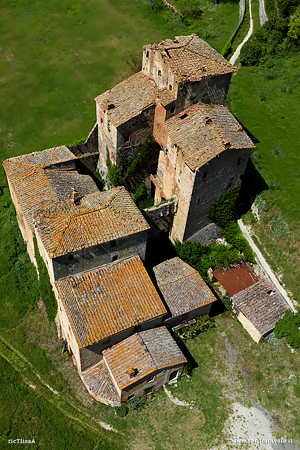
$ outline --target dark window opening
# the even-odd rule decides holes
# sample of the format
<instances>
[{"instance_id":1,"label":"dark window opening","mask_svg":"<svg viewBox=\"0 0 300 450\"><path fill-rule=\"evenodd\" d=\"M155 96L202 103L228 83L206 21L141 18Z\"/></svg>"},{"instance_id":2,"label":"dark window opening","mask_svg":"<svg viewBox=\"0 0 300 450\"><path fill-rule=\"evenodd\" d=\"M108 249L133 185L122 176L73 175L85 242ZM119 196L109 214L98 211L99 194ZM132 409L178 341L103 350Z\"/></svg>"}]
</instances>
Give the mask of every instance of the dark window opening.
<instances>
[{"instance_id":1,"label":"dark window opening","mask_svg":"<svg viewBox=\"0 0 300 450\"><path fill-rule=\"evenodd\" d=\"M175 107L171 107L170 112L172 115L175 111Z\"/></svg>"},{"instance_id":2,"label":"dark window opening","mask_svg":"<svg viewBox=\"0 0 300 450\"><path fill-rule=\"evenodd\" d=\"M117 246L116 245L116 240L111 240L113 241L108 242L108 244L107 244L109 248Z\"/></svg>"},{"instance_id":3,"label":"dark window opening","mask_svg":"<svg viewBox=\"0 0 300 450\"><path fill-rule=\"evenodd\" d=\"M146 388L144 392L146 393L144 394L148 394L152 393L153 389L153 387L148 387L150 388Z\"/></svg>"},{"instance_id":4,"label":"dark window opening","mask_svg":"<svg viewBox=\"0 0 300 450\"><path fill-rule=\"evenodd\" d=\"M166 201L166 197L165 199L162 195L161 200L162 201Z\"/></svg>"},{"instance_id":5,"label":"dark window opening","mask_svg":"<svg viewBox=\"0 0 300 450\"><path fill-rule=\"evenodd\" d=\"M270 295L271 295L275 293L274 290L270 290L267 292L269 296Z\"/></svg>"},{"instance_id":6,"label":"dark window opening","mask_svg":"<svg viewBox=\"0 0 300 450\"><path fill-rule=\"evenodd\" d=\"M181 114L180 119L183 119L187 117L188 115L186 113L182 115Z\"/></svg>"},{"instance_id":7,"label":"dark window opening","mask_svg":"<svg viewBox=\"0 0 300 450\"><path fill-rule=\"evenodd\" d=\"M158 70L158 77L161 77L161 70Z\"/></svg>"},{"instance_id":8,"label":"dark window opening","mask_svg":"<svg viewBox=\"0 0 300 450\"><path fill-rule=\"evenodd\" d=\"M153 182L151 180L151 198L154 198L155 194L156 187L155 186Z\"/></svg>"},{"instance_id":9,"label":"dark window opening","mask_svg":"<svg viewBox=\"0 0 300 450\"><path fill-rule=\"evenodd\" d=\"M133 394L129 396L128 396L127 400L129 401L134 398L134 394Z\"/></svg>"},{"instance_id":10,"label":"dark window opening","mask_svg":"<svg viewBox=\"0 0 300 450\"><path fill-rule=\"evenodd\" d=\"M124 136L124 142L128 142L130 140L130 136L128 135L126 136Z\"/></svg>"},{"instance_id":11,"label":"dark window opening","mask_svg":"<svg viewBox=\"0 0 300 450\"><path fill-rule=\"evenodd\" d=\"M173 381L172 380L176 379L178 373L177 369L176 371L172 372L169 377L169 381Z\"/></svg>"},{"instance_id":12,"label":"dark window opening","mask_svg":"<svg viewBox=\"0 0 300 450\"><path fill-rule=\"evenodd\" d=\"M100 119L102 124L103 124L103 118Z\"/></svg>"},{"instance_id":13,"label":"dark window opening","mask_svg":"<svg viewBox=\"0 0 300 450\"><path fill-rule=\"evenodd\" d=\"M148 59L149 55L149 51L146 52L146 56Z\"/></svg>"},{"instance_id":14,"label":"dark window opening","mask_svg":"<svg viewBox=\"0 0 300 450\"><path fill-rule=\"evenodd\" d=\"M169 88L169 90L172 91L172 85L170 83Z\"/></svg>"},{"instance_id":15,"label":"dark window opening","mask_svg":"<svg viewBox=\"0 0 300 450\"><path fill-rule=\"evenodd\" d=\"M205 181L208 179L208 172L204 172L202 176L202 180Z\"/></svg>"},{"instance_id":16,"label":"dark window opening","mask_svg":"<svg viewBox=\"0 0 300 450\"><path fill-rule=\"evenodd\" d=\"M115 107L115 105L113 104L108 104L108 110L114 109Z\"/></svg>"},{"instance_id":17,"label":"dark window opening","mask_svg":"<svg viewBox=\"0 0 300 450\"><path fill-rule=\"evenodd\" d=\"M238 315L240 312L240 311L237 306L234 305L233 309L236 314Z\"/></svg>"},{"instance_id":18,"label":"dark window opening","mask_svg":"<svg viewBox=\"0 0 300 450\"><path fill-rule=\"evenodd\" d=\"M153 381L154 381L154 376L152 376L154 375L150 376L147 378L147 382L149 383Z\"/></svg>"},{"instance_id":19,"label":"dark window opening","mask_svg":"<svg viewBox=\"0 0 300 450\"><path fill-rule=\"evenodd\" d=\"M155 175L157 171L158 163L159 162L154 162L156 163L152 163L151 166L150 170L152 175Z\"/></svg>"},{"instance_id":20,"label":"dark window opening","mask_svg":"<svg viewBox=\"0 0 300 450\"><path fill-rule=\"evenodd\" d=\"M112 261L114 261L118 260L118 255L114 255L112 258Z\"/></svg>"},{"instance_id":21,"label":"dark window opening","mask_svg":"<svg viewBox=\"0 0 300 450\"><path fill-rule=\"evenodd\" d=\"M237 162L237 165L240 165L242 163L243 159L244 158L240 157Z\"/></svg>"}]
</instances>

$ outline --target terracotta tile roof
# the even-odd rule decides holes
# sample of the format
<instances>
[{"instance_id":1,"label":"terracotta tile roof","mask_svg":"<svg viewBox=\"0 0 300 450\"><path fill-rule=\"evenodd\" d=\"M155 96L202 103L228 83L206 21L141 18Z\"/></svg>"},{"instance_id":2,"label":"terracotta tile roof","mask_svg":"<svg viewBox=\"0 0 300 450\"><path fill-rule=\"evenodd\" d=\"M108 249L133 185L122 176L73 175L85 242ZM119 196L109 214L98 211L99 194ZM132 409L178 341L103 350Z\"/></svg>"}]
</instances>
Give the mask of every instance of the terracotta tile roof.
<instances>
[{"instance_id":1,"label":"terracotta tile roof","mask_svg":"<svg viewBox=\"0 0 300 450\"><path fill-rule=\"evenodd\" d=\"M102 110L107 110L110 121L117 127L138 115L145 109L155 104L155 101L157 89L156 84L141 72L139 72L120 83L111 89L96 97L95 100Z\"/></svg>"},{"instance_id":2,"label":"terracotta tile roof","mask_svg":"<svg viewBox=\"0 0 300 450\"><path fill-rule=\"evenodd\" d=\"M45 169L49 166L63 162L78 159L66 146L62 146L42 151L11 158L4 161L3 164L7 177L30 228L33 232L34 226L32 216L33 212L38 208L44 206L50 206L59 199L49 179L46 174Z\"/></svg>"},{"instance_id":3,"label":"terracotta tile roof","mask_svg":"<svg viewBox=\"0 0 300 450\"><path fill-rule=\"evenodd\" d=\"M179 258L180 257L175 257L153 267L153 271L155 275L157 284L166 303L171 313L171 317L175 317L187 313L207 304L213 303L216 299L198 272Z\"/></svg>"},{"instance_id":4,"label":"terracotta tile roof","mask_svg":"<svg viewBox=\"0 0 300 450\"><path fill-rule=\"evenodd\" d=\"M70 277L63 278L55 283L59 297L64 307L79 347L80 348L93 344L135 326L166 314L166 310L139 256L134 257L96 269Z\"/></svg>"},{"instance_id":5,"label":"terracotta tile roof","mask_svg":"<svg viewBox=\"0 0 300 450\"><path fill-rule=\"evenodd\" d=\"M108 349L103 351L103 356L111 374L119 388L123 389L132 384L156 371L178 365L184 365L187 361L170 334L166 327L160 327L137 333L133 335ZM135 369L136 375L130 378L129 370Z\"/></svg>"},{"instance_id":6,"label":"terracotta tile roof","mask_svg":"<svg viewBox=\"0 0 300 450\"><path fill-rule=\"evenodd\" d=\"M82 197L99 191L95 183L92 178L88 175L79 174L77 171L67 171L45 170L45 173L57 197L58 201L64 201L68 199L70 200L73 199L73 193L75 189L78 193L81 198Z\"/></svg>"},{"instance_id":7,"label":"terracotta tile roof","mask_svg":"<svg viewBox=\"0 0 300 450\"><path fill-rule=\"evenodd\" d=\"M240 124L225 106L217 105L212 106L202 103L198 103L191 106L184 111L169 119L165 123L166 130L172 141L180 150L183 156L185 163L194 171L228 148L235 149L254 148L255 146Z\"/></svg>"},{"instance_id":8,"label":"terracotta tile roof","mask_svg":"<svg viewBox=\"0 0 300 450\"><path fill-rule=\"evenodd\" d=\"M236 264L234 267L226 269L217 269L212 272L213 275L217 280L229 294L231 296L239 292L253 284L258 281L257 275L250 269L247 263L240 264Z\"/></svg>"},{"instance_id":9,"label":"terracotta tile roof","mask_svg":"<svg viewBox=\"0 0 300 450\"><path fill-rule=\"evenodd\" d=\"M236 68L230 63L208 44L197 36L193 34L189 36L176 36L174 40L168 39L157 44L152 45L151 48L160 50L168 57L171 70L182 80L191 81L198 81L205 77L230 73L236 71Z\"/></svg>"},{"instance_id":10,"label":"terracotta tile roof","mask_svg":"<svg viewBox=\"0 0 300 450\"><path fill-rule=\"evenodd\" d=\"M232 301L261 334L264 335L273 330L277 321L282 318L288 306L272 283L265 279L255 283L247 288L232 296Z\"/></svg>"},{"instance_id":11,"label":"terracotta tile roof","mask_svg":"<svg viewBox=\"0 0 300 450\"><path fill-rule=\"evenodd\" d=\"M158 94L158 98L161 102L162 105L165 106L172 102L176 100L175 95L169 90L165 88L161 88L163 89L159 89Z\"/></svg>"},{"instance_id":12,"label":"terracotta tile roof","mask_svg":"<svg viewBox=\"0 0 300 450\"><path fill-rule=\"evenodd\" d=\"M84 371L80 375L84 384L93 397L94 397L98 400L105 399L109 402L114 405L119 405L119 398L110 376L103 360L100 361L100 362L90 367Z\"/></svg>"},{"instance_id":13,"label":"terracotta tile roof","mask_svg":"<svg viewBox=\"0 0 300 450\"><path fill-rule=\"evenodd\" d=\"M70 201L58 202L49 207L37 210L34 215L34 219L43 244L50 257L53 258L96 245L123 237L149 229L148 224L124 187L118 187L108 191L100 192L99 191L84 197L78 205Z\"/></svg>"}]
</instances>

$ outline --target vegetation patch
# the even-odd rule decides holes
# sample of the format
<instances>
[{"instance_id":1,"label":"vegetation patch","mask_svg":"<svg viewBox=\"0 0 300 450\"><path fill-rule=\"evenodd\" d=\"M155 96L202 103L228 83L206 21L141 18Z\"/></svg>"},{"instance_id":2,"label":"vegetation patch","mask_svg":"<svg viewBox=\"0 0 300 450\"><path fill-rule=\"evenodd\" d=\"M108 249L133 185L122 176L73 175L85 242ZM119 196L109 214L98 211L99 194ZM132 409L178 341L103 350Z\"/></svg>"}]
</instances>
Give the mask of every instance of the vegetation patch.
<instances>
[{"instance_id":1,"label":"vegetation patch","mask_svg":"<svg viewBox=\"0 0 300 450\"><path fill-rule=\"evenodd\" d=\"M34 237L34 244L35 256L37 263L39 275L39 287L41 299L45 305L47 316L50 321L54 321L57 313L57 308L58 308L56 299L51 285L47 268L41 256L40 255L36 239Z\"/></svg>"},{"instance_id":2,"label":"vegetation patch","mask_svg":"<svg viewBox=\"0 0 300 450\"><path fill-rule=\"evenodd\" d=\"M288 344L289 344L294 348L300 348L300 313L293 314L292 310L286 310L284 317L277 322L274 331L276 338L280 339L284 337L286 338Z\"/></svg>"},{"instance_id":3,"label":"vegetation patch","mask_svg":"<svg viewBox=\"0 0 300 450\"><path fill-rule=\"evenodd\" d=\"M183 340L188 340L186 339L194 338L199 334L215 326L214 320L207 315L203 315L193 320L193 323L178 327L173 328L174 332Z\"/></svg>"},{"instance_id":4,"label":"vegetation patch","mask_svg":"<svg viewBox=\"0 0 300 450\"><path fill-rule=\"evenodd\" d=\"M124 185L130 176L139 168L146 163L152 158L159 152L159 147L152 135L150 135L138 149L132 155L128 155L124 150L119 152L117 158L117 163L113 164L110 159L108 149L107 152L107 156L106 163L108 170L108 177L110 182L113 186L117 186Z\"/></svg>"}]
</instances>

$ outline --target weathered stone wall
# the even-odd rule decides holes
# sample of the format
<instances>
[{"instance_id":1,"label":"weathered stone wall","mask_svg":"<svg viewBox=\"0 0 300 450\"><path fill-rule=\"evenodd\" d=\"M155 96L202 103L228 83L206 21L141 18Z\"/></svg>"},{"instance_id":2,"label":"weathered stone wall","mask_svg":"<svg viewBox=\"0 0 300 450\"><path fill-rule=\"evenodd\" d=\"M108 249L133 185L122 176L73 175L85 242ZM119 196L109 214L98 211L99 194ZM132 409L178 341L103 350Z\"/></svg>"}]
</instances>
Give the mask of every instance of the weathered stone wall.
<instances>
[{"instance_id":1,"label":"weathered stone wall","mask_svg":"<svg viewBox=\"0 0 300 450\"><path fill-rule=\"evenodd\" d=\"M172 92L176 97L178 88L178 83L176 77L172 72L169 66L169 62L168 57L159 51L149 48L152 46L146 46L143 50L143 58L142 69L143 73L153 80L154 80L157 85L159 89L165 88Z\"/></svg>"},{"instance_id":2,"label":"weathered stone wall","mask_svg":"<svg viewBox=\"0 0 300 450\"><path fill-rule=\"evenodd\" d=\"M175 199L154 207L142 210L144 216L151 228L148 232L148 242L159 234L161 230L170 229L172 225L175 212L177 208L177 197Z\"/></svg>"},{"instance_id":3,"label":"weathered stone wall","mask_svg":"<svg viewBox=\"0 0 300 450\"><path fill-rule=\"evenodd\" d=\"M113 241L113 245L109 243L100 244L89 248L82 249L82 250L53 259L54 280L58 280L61 278L108 264L117 258L118 260L138 254L143 261L145 259L147 236L147 231L142 232L138 233Z\"/></svg>"},{"instance_id":4,"label":"weathered stone wall","mask_svg":"<svg viewBox=\"0 0 300 450\"><path fill-rule=\"evenodd\" d=\"M184 110L193 104L198 102L209 104L209 103L225 105L231 78L231 74L225 74L216 76L203 78L201 81L184 83L180 84L178 90L178 96L176 101L175 114L177 114Z\"/></svg>"},{"instance_id":5,"label":"weathered stone wall","mask_svg":"<svg viewBox=\"0 0 300 450\"><path fill-rule=\"evenodd\" d=\"M164 325L168 327L174 327L181 324L184 321L188 321L196 318L202 315L208 315L210 311L211 307L211 304L208 304L189 312L176 317L166 318L164 321Z\"/></svg>"},{"instance_id":6,"label":"weathered stone wall","mask_svg":"<svg viewBox=\"0 0 300 450\"><path fill-rule=\"evenodd\" d=\"M177 371L177 378L182 373L183 365L177 365L163 370L162 370L151 373L151 374L135 383L134 383L127 388L121 391L121 402L126 403L131 395L134 395L135 398L139 397L150 391L151 387L152 392L156 391L169 381L170 375L173 372ZM154 377L154 380L149 382L147 381L152 377Z\"/></svg>"},{"instance_id":7,"label":"weathered stone wall","mask_svg":"<svg viewBox=\"0 0 300 450\"><path fill-rule=\"evenodd\" d=\"M244 173L250 154L250 149L237 150L229 149L224 151L216 157L203 166L197 171L195 181L188 213L186 227L183 240L186 241L211 222L206 215L212 203L223 193L232 188L241 184L241 177Z\"/></svg>"}]
</instances>

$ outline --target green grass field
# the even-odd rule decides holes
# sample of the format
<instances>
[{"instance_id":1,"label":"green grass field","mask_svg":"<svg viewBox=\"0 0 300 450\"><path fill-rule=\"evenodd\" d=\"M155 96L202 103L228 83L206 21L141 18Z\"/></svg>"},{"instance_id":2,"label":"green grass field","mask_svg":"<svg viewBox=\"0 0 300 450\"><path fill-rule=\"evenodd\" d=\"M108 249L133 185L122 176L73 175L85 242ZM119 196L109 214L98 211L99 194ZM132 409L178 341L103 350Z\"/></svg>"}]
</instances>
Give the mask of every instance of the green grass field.
<instances>
[{"instance_id":1,"label":"green grass field","mask_svg":"<svg viewBox=\"0 0 300 450\"><path fill-rule=\"evenodd\" d=\"M229 94L228 105L233 114L254 137L256 142L256 150L254 154L254 163L257 170L270 188L262 194L267 203L267 213L260 225L256 224L254 229L267 253L270 263L281 276L288 289L292 291L294 298L300 303L300 282L299 261L300 239L300 151L299 128L300 116L298 107L300 99L300 67L299 58L273 60L273 67L256 67L240 69L237 74L233 76ZM287 236L276 237L271 231L271 219L281 214L288 224L290 232Z\"/></svg>"}]
</instances>

